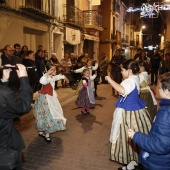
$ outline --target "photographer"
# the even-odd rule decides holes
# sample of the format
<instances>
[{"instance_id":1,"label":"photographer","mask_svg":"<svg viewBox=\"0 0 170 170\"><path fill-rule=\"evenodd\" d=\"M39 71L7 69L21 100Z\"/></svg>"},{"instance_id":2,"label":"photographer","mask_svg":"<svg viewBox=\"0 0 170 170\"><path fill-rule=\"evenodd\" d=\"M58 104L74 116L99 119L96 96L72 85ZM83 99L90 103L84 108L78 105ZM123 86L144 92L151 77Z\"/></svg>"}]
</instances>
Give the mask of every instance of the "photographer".
<instances>
[{"instance_id":1,"label":"photographer","mask_svg":"<svg viewBox=\"0 0 170 170\"><path fill-rule=\"evenodd\" d=\"M14 69L8 68L9 67L7 66L12 67L11 65L6 65L6 66L3 70L3 75L1 80L0 81L0 150L5 148L6 149L11 149L18 152L18 162L17 170L21 169L22 160L21 159L21 152L25 147L24 142L20 134L15 128L13 125L13 119L25 112L28 112L31 108L32 94L32 90L29 84L29 80L27 76L27 72L25 67L21 64L16 64L16 66L14 66ZM8 79L10 78L10 74L11 70L15 70L19 78L20 82L20 86L19 91L14 91L10 88L8 86ZM6 161L10 161L10 158L9 160Z\"/></svg>"}]
</instances>

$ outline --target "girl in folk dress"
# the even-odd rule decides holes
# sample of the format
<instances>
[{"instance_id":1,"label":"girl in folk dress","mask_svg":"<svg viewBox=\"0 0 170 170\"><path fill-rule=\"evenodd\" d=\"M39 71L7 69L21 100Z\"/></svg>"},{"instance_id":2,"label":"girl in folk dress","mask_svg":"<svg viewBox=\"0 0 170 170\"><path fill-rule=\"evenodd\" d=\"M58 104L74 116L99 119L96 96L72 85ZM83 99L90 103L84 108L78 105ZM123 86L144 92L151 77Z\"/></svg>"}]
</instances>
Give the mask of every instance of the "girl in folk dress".
<instances>
[{"instance_id":1,"label":"girl in folk dress","mask_svg":"<svg viewBox=\"0 0 170 170\"><path fill-rule=\"evenodd\" d=\"M138 154L140 149L133 142L128 140L127 131L130 127L136 131L141 131L147 133L150 129L151 125L151 121L149 113L145 109L145 102L140 99L139 96L139 79L137 75L136 75L139 71L139 67L137 63L133 61L135 60L130 59L123 63L121 67L121 72L124 80L123 80L121 84L119 84L114 81L108 76L106 76L106 79L111 85L115 90L119 92L119 96L118 100L115 105L116 107L114 114L111 131L110 138L110 159L117 162L124 164L128 164L130 161L134 160L138 162Z\"/></svg>"},{"instance_id":2,"label":"girl in folk dress","mask_svg":"<svg viewBox=\"0 0 170 170\"><path fill-rule=\"evenodd\" d=\"M90 75L88 76L92 76L92 71L96 71L98 68L98 64L96 60L95 65L94 67L93 65L93 61L94 60L90 59L87 61L87 65L82 67L83 68L81 68L74 70L74 73L82 73L84 69L87 69L88 68L90 72ZM95 91L94 86L94 80L91 80L91 87L93 91ZM76 94L78 94L77 90L78 92L81 85L83 83L80 81L77 88Z\"/></svg>"},{"instance_id":3,"label":"girl in folk dress","mask_svg":"<svg viewBox=\"0 0 170 170\"><path fill-rule=\"evenodd\" d=\"M157 102L153 93L149 86L149 79L148 74L149 68L148 63L147 63L144 61L139 61L138 63L140 68L140 72L139 76L140 82L140 98L146 102L147 109L151 117L152 121L153 121L154 118L156 113L157 113Z\"/></svg>"},{"instance_id":4,"label":"girl in folk dress","mask_svg":"<svg viewBox=\"0 0 170 170\"><path fill-rule=\"evenodd\" d=\"M95 100L93 91L91 87L91 81L95 79L96 75L95 73L93 76L90 76L90 70L88 69L84 69L83 72L82 85L79 90L79 94L77 100L76 99L76 104L77 106L82 108L82 114L89 114L89 108L94 106L92 105L95 104Z\"/></svg>"},{"instance_id":5,"label":"girl in folk dress","mask_svg":"<svg viewBox=\"0 0 170 170\"><path fill-rule=\"evenodd\" d=\"M47 67L47 73L44 74L40 79L40 83L43 85L41 90L39 91L38 96L35 102L35 110L34 114L36 119L37 127L38 131L40 136L44 137L47 142L50 142L51 140L49 134L57 131L64 130L66 129L66 118L64 118L63 111L59 102L57 98L57 94L55 90L54 91L55 81L62 79L64 79L67 81L66 77L63 75L56 75L56 68L54 65L48 64Z\"/></svg>"}]
</instances>

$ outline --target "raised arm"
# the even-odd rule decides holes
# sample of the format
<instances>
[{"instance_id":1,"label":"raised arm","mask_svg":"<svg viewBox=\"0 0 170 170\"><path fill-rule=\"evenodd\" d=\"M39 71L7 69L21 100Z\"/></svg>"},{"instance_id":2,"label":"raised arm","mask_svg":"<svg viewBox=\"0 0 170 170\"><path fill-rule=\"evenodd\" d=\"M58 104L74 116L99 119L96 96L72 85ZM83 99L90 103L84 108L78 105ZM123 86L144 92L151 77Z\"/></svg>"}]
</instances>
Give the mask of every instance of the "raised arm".
<instances>
[{"instance_id":1,"label":"raised arm","mask_svg":"<svg viewBox=\"0 0 170 170\"><path fill-rule=\"evenodd\" d=\"M83 67L75 70L74 69L74 73L82 73L85 68Z\"/></svg>"},{"instance_id":2,"label":"raised arm","mask_svg":"<svg viewBox=\"0 0 170 170\"><path fill-rule=\"evenodd\" d=\"M125 94L125 90L123 86L119 84L114 81L108 76L105 77L106 79L116 91L123 95Z\"/></svg>"},{"instance_id":3,"label":"raised arm","mask_svg":"<svg viewBox=\"0 0 170 170\"><path fill-rule=\"evenodd\" d=\"M98 66L98 63L96 61L95 66L92 67L92 70L97 70Z\"/></svg>"}]
</instances>

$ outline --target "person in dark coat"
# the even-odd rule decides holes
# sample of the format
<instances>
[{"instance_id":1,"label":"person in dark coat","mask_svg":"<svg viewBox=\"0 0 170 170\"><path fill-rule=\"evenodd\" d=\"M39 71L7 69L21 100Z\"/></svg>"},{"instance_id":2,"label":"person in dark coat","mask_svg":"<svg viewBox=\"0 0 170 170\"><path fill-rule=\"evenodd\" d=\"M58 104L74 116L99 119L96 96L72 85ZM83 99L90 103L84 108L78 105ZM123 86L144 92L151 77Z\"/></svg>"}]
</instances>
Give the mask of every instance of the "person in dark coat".
<instances>
[{"instance_id":1,"label":"person in dark coat","mask_svg":"<svg viewBox=\"0 0 170 170\"><path fill-rule=\"evenodd\" d=\"M158 50L154 50L154 55L151 56L151 85L157 85L158 77L158 73L160 64L161 58L159 54L159 51Z\"/></svg>"},{"instance_id":2,"label":"person in dark coat","mask_svg":"<svg viewBox=\"0 0 170 170\"><path fill-rule=\"evenodd\" d=\"M161 100L160 101L160 107L158 111L155 119L153 123L150 131L149 134L145 134L140 132L135 132L131 129L128 130L128 136L143 150L140 152L140 156L139 158L141 163L146 169L151 170L170 170L170 72L169 72L160 76L159 81L160 79L159 88L159 92Z\"/></svg>"},{"instance_id":3,"label":"person in dark coat","mask_svg":"<svg viewBox=\"0 0 170 170\"><path fill-rule=\"evenodd\" d=\"M25 145L22 137L18 131L16 129L13 124L13 119L17 117L23 113L28 112L31 108L32 94L32 90L29 84L29 80L27 76L27 72L25 66L21 65L22 64L17 64L18 70L16 71L20 81L20 88L17 92L8 87L8 81L10 73L10 69L4 69L2 78L0 81L0 148L8 148L17 151L19 155L18 162L18 168L16 169L21 169L21 162L22 164L21 157L21 152L25 147Z\"/></svg>"},{"instance_id":4,"label":"person in dark coat","mask_svg":"<svg viewBox=\"0 0 170 170\"><path fill-rule=\"evenodd\" d=\"M37 85L39 84L38 82L39 78L38 80L38 75L36 69L35 60L35 56L34 51L30 50L29 51L28 49L27 54L23 60L23 65L27 67L28 68L27 71L29 79L30 85L33 91L34 94L38 89L37 90Z\"/></svg>"},{"instance_id":5,"label":"person in dark coat","mask_svg":"<svg viewBox=\"0 0 170 170\"><path fill-rule=\"evenodd\" d=\"M112 58L109 63L111 66L111 77L116 83L120 84L122 81L121 67L120 67L122 63L126 60L124 56L120 54L122 53L121 52L118 48L115 52L115 54ZM114 97L118 97L118 93L115 91L116 90L112 88L112 94Z\"/></svg>"},{"instance_id":6,"label":"person in dark coat","mask_svg":"<svg viewBox=\"0 0 170 170\"><path fill-rule=\"evenodd\" d=\"M141 57L142 50L143 49L139 48L138 47L137 52L134 57L134 60L136 60L136 59Z\"/></svg>"},{"instance_id":7,"label":"person in dark coat","mask_svg":"<svg viewBox=\"0 0 170 170\"><path fill-rule=\"evenodd\" d=\"M44 60L44 52L40 50L39 49L35 55L35 64L37 69L38 79L40 79L43 75L43 74L45 71L46 70ZM38 89L39 91L41 89L41 85L39 82Z\"/></svg>"}]
</instances>

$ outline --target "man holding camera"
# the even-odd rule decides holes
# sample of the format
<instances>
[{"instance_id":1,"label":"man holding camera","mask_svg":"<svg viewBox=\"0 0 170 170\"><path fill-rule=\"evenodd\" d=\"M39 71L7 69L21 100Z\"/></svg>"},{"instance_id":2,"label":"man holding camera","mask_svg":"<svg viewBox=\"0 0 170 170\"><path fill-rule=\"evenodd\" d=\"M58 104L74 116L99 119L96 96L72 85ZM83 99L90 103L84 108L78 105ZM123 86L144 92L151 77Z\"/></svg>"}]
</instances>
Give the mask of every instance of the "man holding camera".
<instances>
[{"instance_id":1,"label":"man holding camera","mask_svg":"<svg viewBox=\"0 0 170 170\"><path fill-rule=\"evenodd\" d=\"M21 64L16 64L16 67L15 65L13 69L11 65L6 65L5 69L1 70L3 71L2 79L0 81L0 144L1 156L3 160L3 155L2 149L10 149L18 152L18 158L17 165L18 163L17 170L22 169L21 166L22 161L21 158L21 152L24 148L25 147L24 142L20 134L15 128L13 125L13 119L25 112L27 112L31 109L32 95L32 90L29 84L29 80L27 76L27 72L25 67ZM20 86L19 91L14 91L10 88L8 86L8 81L10 77L10 74L11 70L16 71L17 74L19 78L20 84ZM2 165L0 163L0 170ZM5 153L3 154L7 154L9 153ZM10 161L10 158L9 160L6 161Z\"/></svg>"}]
</instances>

